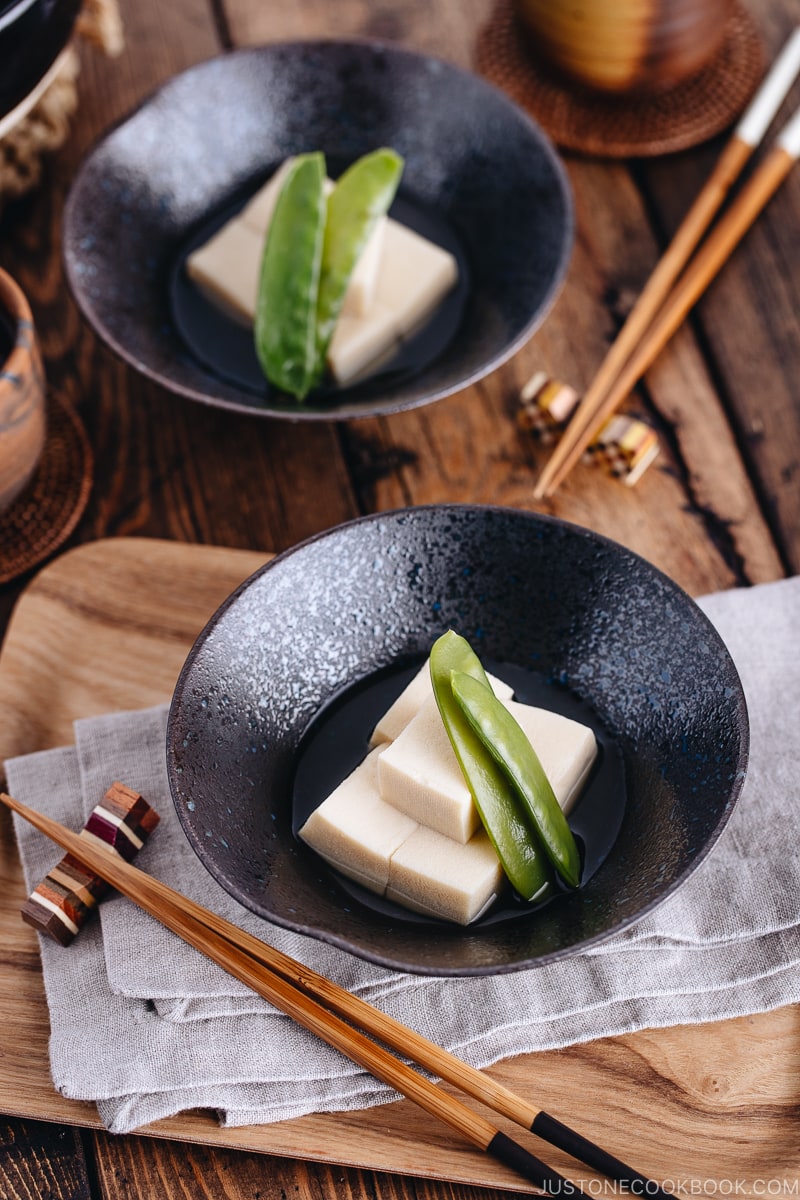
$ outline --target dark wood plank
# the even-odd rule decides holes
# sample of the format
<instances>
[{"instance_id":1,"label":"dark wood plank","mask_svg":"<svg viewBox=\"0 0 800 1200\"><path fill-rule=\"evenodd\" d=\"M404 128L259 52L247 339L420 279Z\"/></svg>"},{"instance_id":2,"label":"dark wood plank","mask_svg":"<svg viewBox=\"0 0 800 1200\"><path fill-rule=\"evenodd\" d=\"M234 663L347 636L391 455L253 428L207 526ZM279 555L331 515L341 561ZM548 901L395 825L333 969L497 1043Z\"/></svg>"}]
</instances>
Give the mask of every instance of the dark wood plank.
<instances>
[{"instance_id":1,"label":"dark wood plank","mask_svg":"<svg viewBox=\"0 0 800 1200\"><path fill-rule=\"evenodd\" d=\"M155 1195L168 1200L278 1200L300 1196L315 1200L337 1197L341 1200L363 1200L367 1197L394 1200L501 1200L510 1193L443 1182L302 1162L232 1150L209 1149L181 1143L153 1142L130 1136L111 1140L95 1135L98 1177L103 1196L124 1196L126 1200L151 1200Z\"/></svg>"},{"instance_id":2,"label":"dark wood plank","mask_svg":"<svg viewBox=\"0 0 800 1200\"><path fill-rule=\"evenodd\" d=\"M441 4L433 5L426 0L406 0L401 4L394 0L337 0L334 21L329 0L306 0L301 4L277 6L253 3L249 0L223 0L226 26L232 44L239 46L292 39L366 37L389 41L401 41L418 49L452 61L466 63L471 59L475 32L491 12L495 0L462 0L456 5Z\"/></svg>"},{"instance_id":3,"label":"dark wood plank","mask_svg":"<svg viewBox=\"0 0 800 1200\"><path fill-rule=\"evenodd\" d=\"M491 12L492 0L433 6L426 0L338 1L334 25L327 0L278 7L245 0L124 0L127 52L114 63L83 53L82 104L71 141L50 163L41 190L5 213L0 224L0 260L28 290L43 337L49 379L80 406L99 461L94 495L75 539L137 534L276 550L362 510L435 500L486 501L532 508L531 487L544 455L515 430L513 415L517 388L537 365L584 386L657 255L714 160L713 146L632 171L623 166L572 160L569 167L578 205L579 241L565 292L541 332L509 365L477 387L427 410L337 430L294 428L215 412L171 397L116 362L85 327L66 292L57 251L65 191L82 155L99 133L172 73L227 46L294 37L355 35L394 39L469 65L477 29ZM689 326L651 372L634 401L658 426L665 444L661 460L633 493L581 466L549 510L604 532L642 552L693 592L773 578L800 563L800 430L795 383L798 373L796 242L791 242L800 207L795 177L772 205ZM494 1193L219 1150L96 1134L91 1137L101 1193L109 1197L278 1196L491 1197ZM79 1136L68 1130L13 1120L0 1135L0 1194L89 1198L91 1190ZM793 12L787 0L755 11L773 48L787 29ZM0 596L0 621L6 616L13 591Z\"/></svg>"},{"instance_id":4,"label":"dark wood plank","mask_svg":"<svg viewBox=\"0 0 800 1200\"><path fill-rule=\"evenodd\" d=\"M80 1132L73 1128L33 1121L0 1118L0 1195L8 1200L32 1200L40 1196L53 1200L92 1200L90 1177Z\"/></svg>"},{"instance_id":5,"label":"dark wood plank","mask_svg":"<svg viewBox=\"0 0 800 1200\"><path fill-rule=\"evenodd\" d=\"M681 331L669 355L650 376L630 407L657 425L663 442L660 459L635 489L628 489L592 467L579 465L551 504L537 506L531 489L547 453L518 431L512 419L520 386L539 367L582 388L589 381L619 320L640 287L655 250L638 191L625 167L571 160L568 165L576 200L579 235L566 286L553 312L534 339L510 363L477 386L432 408L399 415L390 421L364 422L346 432L364 508L452 500L504 504L547 511L616 538L655 563L694 594L778 577L783 569L699 348L690 330Z\"/></svg>"},{"instance_id":6,"label":"dark wood plank","mask_svg":"<svg viewBox=\"0 0 800 1200\"><path fill-rule=\"evenodd\" d=\"M342 435L362 510L444 501L494 503L548 511L613 537L645 556L695 594L779 577L784 570L712 378L705 365L702 349L690 330L683 330L631 405L655 424L662 436L662 457L636 489L628 489L594 469L580 465L552 503L536 506L531 491L546 454L515 427L514 412L519 387L539 367L582 388L588 384L617 328L641 288L659 252L634 174L626 165L571 158L567 163L575 196L578 236L570 273L560 300L536 337L510 363L477 386L432 407L346 426ZM493 6L476 1L468 6L404 6L344 4L337 7L338 35L372 35L383 24L384 34L470 66L476 37ZM245 0L227 0L229 33L236 44L327 31L322 5L308 4L277 16Z\"/></svg>"},{"instance_id":7,"label":"dark wood plank","mask_svg":"<svg viewBox=\"0 0 800 1200\"><path fill-rule=\"evenodd\" d=\"M800 173L794 171L763 213L697 307L691 322L702 344L717 390L733 428L743 459L788 572L800 571L800 408L800 340L796 316L800 306L800 278L797 231L800 220ZM664 246L717 159L720 141L692 152L643 165L641 175L649 207ZM764 39L766 59L771 62L797 22L797 9L789 3L751 6ZM759 162L781 126L797 107L800 90L796 85L757 158ZM661 360L671 357L675 350L668 347ZM702 397L691 397L699 405Z\"/></svg>"},{"instance_id":8,"label":"dark wood plank","mask_svg":"<svg viewBox=\"0 0 800 1200\"><path fill-rule=\"evenodd\" d=\"M327 526L357 514L333 426L298 427L225 413L174 397L121 364L89 332L68 295L59 257L61 215L68 185L85 151L103 130L174 73L219 51L220 43L211 7L203 0L163 5L156 0L122 5L127 48L120 59L109 61L91 50L82 51L81 104L71 139L48 166L44 185L32 197L8 210L0 226L0 263L18 278L28 294L42 338L48 380L77 404L89 431L96 458L96 482L87 512L74 541L110 535L142 534L229 545L281 549Z\"/></svg>"}]
</instances>

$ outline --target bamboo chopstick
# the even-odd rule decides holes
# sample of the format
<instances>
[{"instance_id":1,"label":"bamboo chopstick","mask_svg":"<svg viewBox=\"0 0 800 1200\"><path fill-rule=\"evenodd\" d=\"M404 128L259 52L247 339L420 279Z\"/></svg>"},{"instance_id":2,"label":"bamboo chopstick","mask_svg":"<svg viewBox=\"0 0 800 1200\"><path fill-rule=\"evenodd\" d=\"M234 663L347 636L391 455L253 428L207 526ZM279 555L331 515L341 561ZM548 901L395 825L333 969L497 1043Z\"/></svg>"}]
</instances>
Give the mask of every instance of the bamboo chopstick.
<instances>
[{"instance_id":1,"label":"bamboo chopstick","mask_svg":"<svg viewBox=\"0 0 800 1200\"><path fill-rule=\"evenodd\" d=\"M423 1067L603 1174L639 1192L664 1200L665 1193L647 1178L486 1075L304 965L269 946L100 847L87 844L85 839L3 793L0 800L67 850L177 934L316 1035L431 1112L475 1144L545 1190L578 1189L480 1117L340 1019L345 1018Z\"/></svg>"},{"instance_id":2,"label":"bamboo chopstick","mask_svg":"<svg viewBox=\"0 0 800 1200\"><path fill-rule=\"evenodd\" d=\"M536 495L551 494L578 461L595 433L622 403L682 323L688 313L726 262L739 242L789 173L800 155L800 110L780 134L776 146L747 183L691 262L648 331L614 383L574 435L571 424L558 446L561 452L558 464L549 473L546 491L542 493L543 481L537 487Z\"/></svg>"},{"instance_id":3,"label":"bamboo chopstick","mask_svg":"<svg viewBox=\"0 0 800 1200\"><path fill-rule=\"evenodd\" d=\"M800 30L798 26L789 38L726 145L714 169L689 210L607 353L564 434L544 468L534 490L534 496L539 499L552 494L581 455L602 422L599 411L609 415L617 405L605 407L604 400L611 391L626 364L647 333L649 327L753 152L762 140L800 69Z\"/></svg>"}]
</instances>

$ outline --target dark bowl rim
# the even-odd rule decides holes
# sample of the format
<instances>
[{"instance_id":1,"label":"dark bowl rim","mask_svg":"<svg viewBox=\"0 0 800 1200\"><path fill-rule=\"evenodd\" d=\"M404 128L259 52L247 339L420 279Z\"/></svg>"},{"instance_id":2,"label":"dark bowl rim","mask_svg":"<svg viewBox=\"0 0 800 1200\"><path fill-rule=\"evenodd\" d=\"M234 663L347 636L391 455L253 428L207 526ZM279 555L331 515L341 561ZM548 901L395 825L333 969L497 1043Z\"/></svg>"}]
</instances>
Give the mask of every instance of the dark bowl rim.
<instances>
[{"instance_id":1,"label":"dark bowl rim","mask_svg":"<svg viewBox=\"0 0 800 1200\"><path fill-rule=\"evenodd\" d=\"M68 17L60 36L50 43L45 35L42 43L44 47L35 42L37 54L30 56L34 66L22 71L21 78L25 80L25 91L20 93L18 84L11 96L0 102L0 124L20 113L10 126L11 130L30 110L46 80L67 48L74 31L80 7L80 0L64 0L59 4L54 5L46 17L45 29L37 31L40 35L52 32L52 26L58 24L61 18L60 7L73 10ZM32 10L43 7L42 0L12 0L4 7L0 7L0 40L14 36L17 22L24 21ZM24 58L24 63L29 64L29 58Z\"/></svg>"},{"instance_id":2,"label":"dark bowl rim","mask_svg":"<svg viewBox=\"0 0 800 1200\"><path fill-rule=\"evenodd\" d=\"M133 107L112 123L90 144L72 180L64 206L62 254L67 282L74 300L86 321L120 360L168 391L189 400L262 420L269 419L294 423L364 420L421 407L462 391L502 366L527 342L546 319L561 293L573 253L575 234L575 205L566 168L553 144L541 126L503 91L477 73L443 58L379 39L351 37L342 39L330 38L293 39L222 51L177 73L145 96ZM547 296L513 340L485 363L457 381L409 399L385 403L376 409L374 401L368 402L363 413L331 411L260 409L238 401L227 400L167 378L123 346L105 325L101 313L89 304L73 270L70 231L81 182L95 155L115 132L180 80L206 68L212 63L290 50L309 52L330 47L353 48L438 64L478 84L492 93L523 122L550 164L564 204L564 236L558 261Z\"/></svg>"},{"instance_id":3,"label":"dark bowl rim","mask_svg":"<svg viewBox=\"0 0 800 1200\"><path fill-rule=\"evenodd\" d=\"M167 775L170 793L183 833L203 866L214 880L246 909L267 922L330 945L386 969L441 978L460 978L507 974L545 966L591 949L638 923L668 900L700 866L718 841L740 797L749 761L750 731L746 697L735 662L719 632L690 594L646 558L611 538L573 522L547 514L503 506L475 504L435 503L397 508L357 517L316 533L271 558L249 576L222 602L197 636L178 677L168 711L166 730ZM179 705L190 673L208 635L245 590L270 570L312 545L342 530L421 512L447 513L453 511L504 515L563 530L616 551L645 566L675 598L691 604L706 633L730 665L735 686L735 704L740 750L728 798L708 839L663 893L631 916L621 920L611 928L575 944L534 958L496 965L447 969L416 966L374 951L362 949L343 936L254 907L253 901L216 866L211 866L203 855L204 842L195 835L178 800L178 786L171 755L172 735Z\"/></svg>"}]
</instances>

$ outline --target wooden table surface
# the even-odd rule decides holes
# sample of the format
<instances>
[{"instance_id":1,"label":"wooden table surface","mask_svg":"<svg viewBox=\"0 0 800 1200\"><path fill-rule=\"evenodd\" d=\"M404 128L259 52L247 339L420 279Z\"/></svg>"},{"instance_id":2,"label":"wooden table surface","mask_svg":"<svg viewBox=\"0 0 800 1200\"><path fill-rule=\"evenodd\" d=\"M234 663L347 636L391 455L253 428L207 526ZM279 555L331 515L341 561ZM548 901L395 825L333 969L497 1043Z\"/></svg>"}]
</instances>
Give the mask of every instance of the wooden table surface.
<instances>
[{"instance_id":1,"label":"wooden table surface","mask_svg":"<svg viewBox=\"0 0 800 1200\"><path fill-rule=\"evenodd\" d=\"M175 72L230 47L308 36L363 36L395 41L471 66L478 32L492 14L493 0L337 0L300 0L283 5L252 0L127 0L122 6L127 49L116 61L82 49L81 103L70 142L48 163L38 192L6 210L0 221L0 265L15 275L28 293L40 332L50 385L74 401L88 429L96 458L95 484L87 511L70 545L103 537L145 536L258 550L280 550L326 527L364 513L405 505L442 501L494 503L550 512L615 538L652 561L692 594L781 578L800 571L800 363L798 241L800 172L788 180L689 321L647 376L632 402L659 430L663 453L636 489L627 489L594 469L580 465L552 502L535 505L531 490L544 453L514 427L513 414L517 389L537 366L584 388L671 232L716 159L719 141L670 158L625 163L565 157L578 214L575 252L564 291L543 327L507 366L457 396L409 413L345 424L295 426L224 413L171 396L117 361L86 327L68 294L59 254L64 195L83 155L102 132ZM0 1196L82 1198L370 1196L470 1198L476 1189L133 1137L111 1138L101 1133L0 1117ZM797 20L795 0L748 0L770 56ZM0 590L0 627L4 627L22 584Z\"/></svg>"}]
</instances>

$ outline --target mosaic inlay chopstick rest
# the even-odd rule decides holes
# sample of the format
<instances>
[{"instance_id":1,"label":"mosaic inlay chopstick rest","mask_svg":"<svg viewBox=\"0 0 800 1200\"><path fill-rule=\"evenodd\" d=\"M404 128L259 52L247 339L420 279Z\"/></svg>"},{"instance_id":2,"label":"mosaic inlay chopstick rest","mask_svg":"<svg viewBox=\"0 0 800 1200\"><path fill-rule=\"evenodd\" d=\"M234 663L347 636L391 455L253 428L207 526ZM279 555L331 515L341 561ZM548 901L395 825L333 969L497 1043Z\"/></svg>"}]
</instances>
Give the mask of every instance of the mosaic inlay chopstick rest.
<instances>
[{"instance_id":1,"label":"mosaic inlay chopstick rest","mask_svg":"<svg viewBox=\"0 0 800 1200\"><path fill-rule=\"evenodd\" d=\"M572 387L550 377L543 371L539 371L530 378L520 392L520 405L517 416L519 426L545 444L553 441L563 431L579 401L578 394Z\"/></svg>"},{"instance_id":2,"label":"mosaic inlay chopstick rest","mask_svg":"<svg viewBox=\"0 0 800 1200\"><path fill-rule=\"evenodd\" d=\"M21 908L22 918L39 932L49 936L64 946L69 945L108 888L107 884L68 852L38 885ZM113 850L128 862L133 859L158 823L160 817L141 796L120 782L114 782L107 791L101 803L94 808L80 835Z\"/></svg>"},{"instance_id":3,"label":"mosaic inlay chopstick rest","mask_svg":"<svg viewBox=\"0 0 800 1200\"><path fill-rule=\"evenodd\" d=\"M629 486L634 486L654 460L659 451L658 435L644 421L625 415L614 415L605 424L584 453L584 460L602 467ZM580 398L574 389L540 371L533 375L521 391L517 419L518 425L544 445L555 440L565 430Z\"/></svg>"},{"instance_id":4,"label":"mosaic inlay chopstick rest","mask_svg":"<svg viewBox=\"0 0 800 1200\"><path fill-rule=\"evenodd\" d=\"M595 439L587 448L585 455L586 460L602 465L612 474L620 478L628 486L634 486L654 460L659 452L658 434L642 421L623 415L614 415L602 428Z\"/></svg>"}]
</instances>

